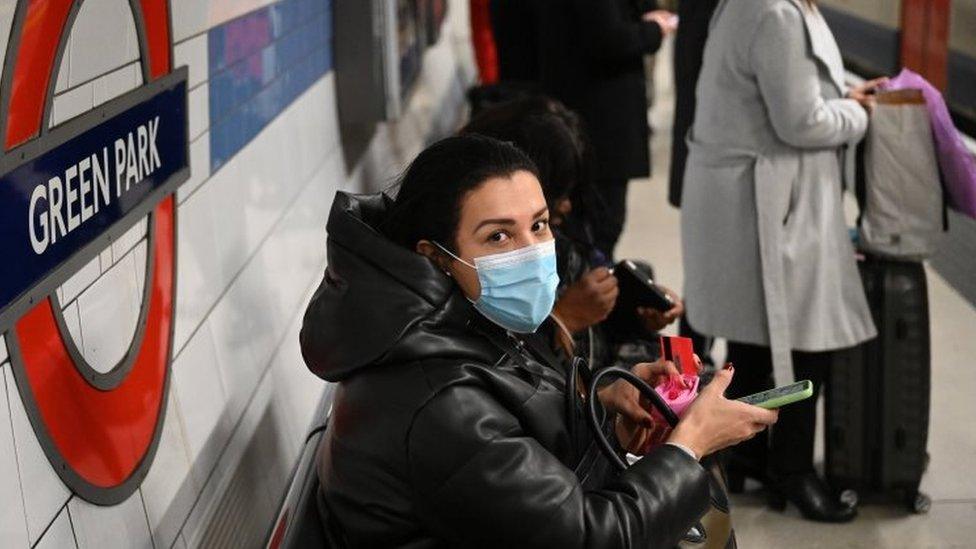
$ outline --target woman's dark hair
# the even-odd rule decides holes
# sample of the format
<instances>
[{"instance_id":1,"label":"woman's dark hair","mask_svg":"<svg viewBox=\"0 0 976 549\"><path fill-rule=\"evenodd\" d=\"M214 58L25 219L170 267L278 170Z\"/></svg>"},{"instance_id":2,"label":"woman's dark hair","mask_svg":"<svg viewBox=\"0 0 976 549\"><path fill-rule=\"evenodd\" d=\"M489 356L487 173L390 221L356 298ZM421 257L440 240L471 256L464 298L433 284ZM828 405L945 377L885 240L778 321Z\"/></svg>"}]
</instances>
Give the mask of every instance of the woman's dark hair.
<instances>
[{"instance_id":1,"label":"woman's dark hair","mask_svg":"<svg viewBox=\"0 0 976 549\"><path fill-rule=\"evenodd\" d=\"M544 96L536 96L514 100L485 110L471 121L462 131L483 134L510 141L527 153L539 168L539 178L551 209L562 198L570 198L573 212L560 228L563 234L576 241L592 243L591 227L604 222L609 214L607 205L593 183L595 178L593 154L582 119L558 101Z\"/></svg>"},{"instance_id":2,"label":"woman's dark hair","mask_svg":"<svg viewBox=\"0 0 976 549\"><path fill-rule=\"evenodd\" d=\"M383 228L385 235L398 244L413 249L420 240L428 239L456 251L456 235L462 201L466 194L476 189L487 180L497 177L508 177L518 171L527 171L538 177L538 170L530 158L512 144L481 135L464 135L447 138L435 143L420 153L407 169L398 185L399 189L389 209Z\"/></svg>"},{"instance_id":3,"label":"woman's dark hair","mask_svg":"<svg viewBox=\"0 0 976 549\"><path fill-rule=\"evenodd\" d=\"M557 101L541 96L536 96L516 100L486 109L472 120L461 130L462 134L480 134L511 142L526 153L538 167L540 180L550 208L560 200L571 196L585 178L585 156L586 148L578 117Z\"/></svg>"}]
</instances>

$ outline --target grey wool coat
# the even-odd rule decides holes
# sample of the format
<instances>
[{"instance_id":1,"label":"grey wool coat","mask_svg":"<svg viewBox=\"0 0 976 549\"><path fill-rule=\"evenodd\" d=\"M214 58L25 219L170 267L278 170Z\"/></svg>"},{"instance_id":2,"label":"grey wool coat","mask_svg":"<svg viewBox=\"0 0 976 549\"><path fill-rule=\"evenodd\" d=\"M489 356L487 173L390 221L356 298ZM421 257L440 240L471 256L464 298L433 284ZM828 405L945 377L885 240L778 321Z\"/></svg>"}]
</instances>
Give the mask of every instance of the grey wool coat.
<instances>
[{"instance_id":1,"label":"grey wool coat","mask_svg":"<svg viewBox=\"0 0 976 549\"><path fill-rule=\"evenodd\" d=\"M688 138L689 153L683 191L682 238L687 313L691 325L702 333L770 347L778 384L792 380L791 350L822 351L850 347L877 335L862 287L843 214L842 156L845 146L863 138L868 122L867 114L855 100L846 99L843 67L839 49L821 14L802 0L721 0L713 17L698 85L696 118Z\"/></svg>"}]
</instances>

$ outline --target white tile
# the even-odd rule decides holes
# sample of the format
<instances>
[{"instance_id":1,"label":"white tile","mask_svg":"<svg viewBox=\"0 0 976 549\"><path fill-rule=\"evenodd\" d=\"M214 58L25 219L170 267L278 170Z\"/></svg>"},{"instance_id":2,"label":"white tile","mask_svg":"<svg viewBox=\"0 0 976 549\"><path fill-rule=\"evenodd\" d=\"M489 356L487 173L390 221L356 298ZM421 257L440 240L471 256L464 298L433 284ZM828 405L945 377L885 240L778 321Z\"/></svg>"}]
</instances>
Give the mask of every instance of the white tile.
<instances>
[{"instance_id":1,"label":"white tile","mask_svg":"<svg viewBox=\"0 0 976 549\"><path fill-rule=\"evenodd\" d=\"M26 514L28 531L31 544L37 541L42 532L50 524L69 497L70 492L57 475L43 451L36 437L19 394L9 367L3 369L7 388L17 459L17 468L23 489L23 501Z\"/></svg>"},{"instance_id":2,"label":"white tile","mask_svg":"<svg viewBox=\"0 0 976 549\"><path fill-rule=\"evenodd\" d=\"M71 47L67 54L71 56L69 86L74 86L93 79L138 59L139 55L134 20L128 3L123 0L87 0L82 5L71 31Z\"/></svg>"},{"instance_id":3,"label":"white tile","mask_svg":"<svg viewBox=\"0 0 976 549\"><path fill-rule=\"evenodd\" d=\"M327 383L310 372L302 358L298 341L298 336L301 326L302 314L297 314L273 360L271 373L274 383L273 403L278 409L278 415L285 419L287 428L286 439L291 442L290 451L294 452L291 458L295 459L305 439L311 418Z\"/></svg>"},{"instance_id":4,"label":"white tile","mask_svg":"<svg viewBox=\"0 0 976 549\"><path fill-rule=\"evenodd\" d=\"M176 68L187 64L189 70L188 81L189 88L193 88L207 80L208 76L208 34L204 33L174 46L174 55Z\"/></svg>"},{"instance_id":5,"label":"white tile","mask_svg":"<svg viewBox=\"0 0 976 549\"><path fill-rule=\"evenodd\" d=\"M198 0L171 0L170 4L172 13L171 18L173 27L174 39L174 43L179 43L188 38L204 31L208 29L207 20L207 15L209 2Z\"/></svg>"},{"instance_id":6,"label":"white tile","mask_svg":"<svg viewBox=\"0 0 976 549\"><path fill-rule=\"evenodd\" d=\"M63 283L59 289L59 299L62 305L69 303L96 280L101 274L100 262L99 257L96 256Z\"/></svg>"},{"instance_id":7,"label":"white tile","mask_svg":"<svg viewBox=\"0 0 976 549\"><path fill-rule=\"evenodd\" d=\"M6 344L5 337L0 333L0 363L5 362L8 357L8 352Z\"/></svg>"},{"instance_id":8,"label":"white tile","mask_svg":"<svg viewBox=\"0 0 976 549\"><path fill-rule=\"evenodd\" d=\"M189 135L191 140L195 139L206 130L209 128L209 84L205 83L189 92L188 102L189 110Z\"/></svg>"},{"instance_id":9,"label":"white tile","mask_svg":"<svg viewBox=\"0 0 976 549\"><path fill-rule=\"evenodd\" d=\"M61 63L57 75L57 79L54 93L59 94L68 88L70 71L70 36L69 36L61 59Z\"/></svg>"},{"instance_id":10,"label":"white tile","mask_svg":"<svg viewBox=\"0 0 976 549\"><path fill-rule=\"evenodd\" d=\"M143 239L136 246L131 253L133 258L133 263L137 288L136 294L141 301L147 276L147 240ZM140 307L145 306L145 303L140 303Z\"/></svg>"},{"instance_id":11,"label":"white tile","mask_svg":"<svg viewBox=\"0 0 976 549\"><path fill-rule=\"evenodd\" d=\"M93 108L93 87L90 82L72 89L54 97L51 110L50 119L50 126L53 127L88 111Z\"/></svg>"},{"instance_id":12,"label":"white tile","mask_svg":"<svg viewBox=\"0 0 976 549\"><path fill-rule=\"evenodd\" d=\"M138 489L126 500L118 505L107 507L94 505L76 497L71 499L68 505L79 549L152 548L152 542L145 511Z\"/></svg>"},{"instance_id":13,"label":"white tile","mask_svg":"<svg viewBox=\"0 0 976 549\"><path fill-rule=\"evenodd\" d=\"M248 232L255 233L261 229L250 222L247 216L245 191L241 182L243 178L240 160L236 157L211 175L204 191L210 195L213 220L213 230L218 253L217 257L221 271L228 279L238 273L251 253L248 243ZM198 191L191 200L195 199L202 192Z\"/></svg>"},{"instance_id":14,"label":"white tile","mask_svg":"<svg viewBox=\"0 0 976 549\"><path fill-rule=\"evenodd\" d=\"M210 151L209 130L206 131L190 144L190 167L191 173L189 179L180 186L177 191L177 199L180 204L210 177Z\"/></svg>"},{"instance_id":15,"label":"white tile","mask_svg":"<svg viewBox=\"0 0 976 549\"><path fill-rule=\"evenodd\" d=\"M14 0L4 0L0 2L0 52L4 52L5 54L12 25L16 3Z\"/></svg>"},{"instance_id":16,"label":"white tile","mask_svg":"<svg viewBox=\"0 0 976 549\"><path fill-rule=\"evenodd\" d=\"M210 27L213 27L267 5L275 3L278 0L209 0L210 7L207 21Z\"/></svg>"},{"instance_id":17,"label":"white tile","mask_svg":"<svg viewBox=\"0 0 976 549\"><path fill-rule=\"evenodd\" d=\"M99 255L99 259L102 272L105 272L113 265L114 261L113 260L112 247L108 245Z\"/></svg>"},{"instance_id":18,"label":"white tile","mask_svg":"<svg viewBox=\"0 0 976 549\"><path fill-rule=\"evenodd\" d=\"M129 255L118 262L78 298L83 343L82 354L94 370L101 372L108 372L123 358L131 343L135 331L142 298L138 295L133 256Z\"/></svg>"},{"instance_id":19,"label":"white tile","mask_svg":"<svg viewBox=\"0 0 976 549\"><path fill-rule=\"evenodd\" d=\"M164 421L163 429L154 459L149 471L140 488L147 513L155 547L170 547L177 538L182 525L191 508L198 490L198 484L190 473L190 465L187 446L183 433L179 406L171 391Z\"/></svg>"},{"instance_id":20,"label":"white tile","mask_svg":"<svg viewBox=\"0 0 976 549\"><path fill-rule=\"evenodd\" d=\"M178 207L178 232L180 244L177 248L177 278L179 287L176 297L176 324L174 334L174 348L179 351L207 313L227 284L222 273L214 228L214 214L211 204L211 189L208 185L201 189Z\"/></svg>"},{"instance_id":21,"label":"white tile","mask_svg":"<svg viewBox=\"0 0 976 549\"><path fill-rule=\"evenodd\" d=\"M204 323L172 364L172 390L178 403L190 461L198 481L202 484L210 473L230 435L236 416L231 417L226 407L226 399L220 375L216 352L208 324Z\"/></svg>"},{"instance_id":22,"label":"white tile","mask_svg":"<svg viewBox=\"0 0 976 549\"><path fill-rule=\"evenodd\" d=\"M139 62L134 62L105 75L100 77L93 81L93 92L94 106L96 107L110 100L136 88L142 84L142 76L141 67Z\"/></svg>"},{"instance_id":23,"label":"white tile","mask_svg":"<svg viewBox=\"0 0 976 549\"><path fill-rule=\"evenodd\" d=\"M55 520L44 535L33 549L56 549L77 548L71 522L67 508L63 508Z\"/></svg>"},{"instance_id":24,"label":"white tile","mask_svg":"<svg viewBox=\"0 0 976 549\"><path fill-rule=\"evenodd\" d=\"M250 301L250 297L244 284L235 282L214 308L208 319L212 332L223 386L227 397L231 417L237 417L251 396L260 378L261 372L265 364L260 364L252 346L252 341L255 336L254 327L255 309Z\"/></svg>"},{"instance_id":25,"label":"white tile","mask_svg":"<svg viewBox=\"0 0 976 549\"><path fill-rule=\"evenodd\" d=\"M240 419L228 443L222 453L212 475L207 480L201 491L198 499L183 529L183 534L188 546L195 547L200 545L202 535L205 531L220 499L238 468L245 453L256 432L260 420L270 405L271 387L270 378L265 378L265 382L258 387L243 413L237 415Z\"/></svg>"},{"instance_id":26,"label":"white tile","mask_svg":"<svg viewBox=\"0 0 976 549\"><path fill-rule=\"evenodd\" d=\"M16 391L16 388L7 388L4 379L0 378L0 470L5 471L0 477L0 501L4 502L0 508L0 546L9 547L25 547L29 545L26 517L24 507L19 474L17 474L17 460L10 414L7 399L7 390ZM9 370L9 365L3 365L3 371Z\"/></svg>"},{"instance_id":27,"label":"white tile","mask_svg":"<svg viewBox=\"0 0 976 549\"><path fill-rule=\"evenodd\" d=\"M112 244L113 254L116 261L123 257L127 252L138 244L146 236L148 223L146 218L143 218L115 240Z\"/></svg>"},{"instance_id":28,"label":"white tile","mask_svg":"<svg viewBox=\"0 0 976 549\"><path fill-rule=\"evenodd\" d=\"M335 81L335 72L331 70L319 84L324 88L324 100L323 107L325 111L325 125L322 131L326 138L326 149L327 153L337 150L340 145L339 122L337 107Z\"/></svg>"},{"instance_id":29,"label":"white tile","mask_svg":"<svg viewBox=\"0 0 976 549\"><path fill-rule=\"evenodd\" d=\"M81 331L81 325L78 302L73 300L63 311L63 317L70 336L74 343L79 349L83 349L83 337Z\"/></svg>"}]
</instances>

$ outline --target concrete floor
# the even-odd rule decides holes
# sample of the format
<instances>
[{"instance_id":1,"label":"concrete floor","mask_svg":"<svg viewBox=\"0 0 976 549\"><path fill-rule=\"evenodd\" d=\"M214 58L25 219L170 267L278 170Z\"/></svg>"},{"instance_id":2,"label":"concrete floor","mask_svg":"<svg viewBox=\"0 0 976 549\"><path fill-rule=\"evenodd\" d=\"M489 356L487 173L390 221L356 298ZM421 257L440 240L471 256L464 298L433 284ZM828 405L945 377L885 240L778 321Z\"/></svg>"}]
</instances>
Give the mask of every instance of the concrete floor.
<instances>
[{"instance_id":1,"label":"concrete floor","mask_svg":"<svg viewBox=\"0 0 976 549\"><path fill-rule=\"evenodd\" d=\"M785 514L767 509L761 492L753 490L734 498L733 517L740 547L789 547L793 549L829 547L953 548L976 547L976 430L971 425L976 407L976 368L972 365L976 352L976 309L958 294L936 273L929 268L928 272L933 355L932 404L929 446L931 461L921 489L933 498L932 510L926 515L908 515L901 506L862 505L858 519L847 525L823 525L803 520L792 506ZM655 104L649 116L655 133L652 146L654 176L649 180L634 180L629 191L627 224L617 251L618 257L642 258L651 262L661 283L680 291L682 283L679 212L666 201L673 109L673 88L671 74L671 44L666 44L659 56L655 72ZM818 461L823 459L821 443L817 449Z\"/></svg>"}]
</instances>

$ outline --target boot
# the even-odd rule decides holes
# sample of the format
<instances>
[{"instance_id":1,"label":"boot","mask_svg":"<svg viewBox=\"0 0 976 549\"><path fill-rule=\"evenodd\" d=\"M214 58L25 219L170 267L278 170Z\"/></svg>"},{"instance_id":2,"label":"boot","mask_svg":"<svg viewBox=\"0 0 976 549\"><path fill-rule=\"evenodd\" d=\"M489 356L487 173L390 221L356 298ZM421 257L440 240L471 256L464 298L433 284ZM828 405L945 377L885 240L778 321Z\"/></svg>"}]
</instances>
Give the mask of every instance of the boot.
<instances>
[{"instance_id":1,"label":"boot","mask_svg":"<svg viewBox=\"0 0 976 549\"><path fill-rule=\"evenodd\" d=\"M769 504L774 510L784 511L788 502L794 504L805 518L812 521L835 523L848 522L854 519L857 513L856 507L841 502L831 491L824 481L815 472L809 472L782 477L771 483L771 489Z\"/></svg>"}]
</instances>

